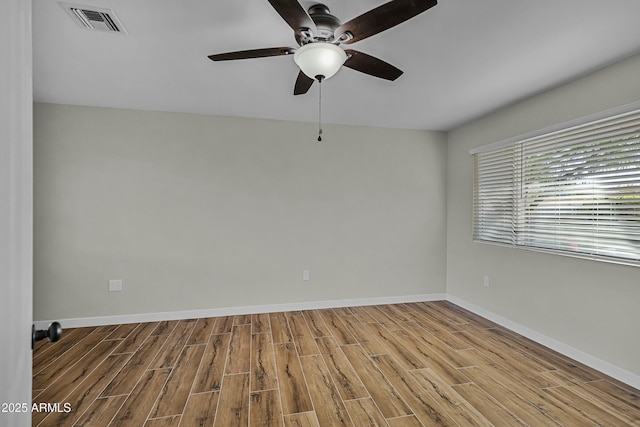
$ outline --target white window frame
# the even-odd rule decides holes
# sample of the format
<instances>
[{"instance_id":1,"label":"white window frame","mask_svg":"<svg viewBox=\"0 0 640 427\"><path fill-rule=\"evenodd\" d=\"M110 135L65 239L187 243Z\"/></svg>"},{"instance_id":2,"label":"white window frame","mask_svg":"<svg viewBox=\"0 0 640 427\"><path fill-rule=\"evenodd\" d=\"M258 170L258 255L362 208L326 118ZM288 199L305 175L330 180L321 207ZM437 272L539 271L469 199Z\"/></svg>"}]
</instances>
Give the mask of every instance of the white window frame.
<instances>
[{"instance_id":1,"label":"white window frame","mask_svg":"<svg viewBox=\"0 0 640 427\"><path fill-rule=\"evenodd\" d=\"M469 150L474 160L473 241L635 266L640 266L640 210L635 210L636 198L640 198L640 102L631 104ZM621 145L632 150L630 156L624 157L621 163L630 159L630 178L618 178L620 169L615 169L613 179L607 167L619 160L607 160L602 169L592 166L602 149L617 156ZM602 227L590 226L602 216L602 206L608 208L608 229L617 234L610 239L601 233ZM566 159L584 155L587 162L582 163L582 169L571 174L564 173L570 168ZM625 179L624 193L620 184L608 185L603 191L599 183L613 180ZM563 171L561 180L547 180L551 169ZM619 136L634 136L623 145ZM630 208L631 215L621 215L622 209ZM606 148L604 141L610 141L614 148ZM570 225L577 219L578 226Z\"/></svg>"}]
</instances>

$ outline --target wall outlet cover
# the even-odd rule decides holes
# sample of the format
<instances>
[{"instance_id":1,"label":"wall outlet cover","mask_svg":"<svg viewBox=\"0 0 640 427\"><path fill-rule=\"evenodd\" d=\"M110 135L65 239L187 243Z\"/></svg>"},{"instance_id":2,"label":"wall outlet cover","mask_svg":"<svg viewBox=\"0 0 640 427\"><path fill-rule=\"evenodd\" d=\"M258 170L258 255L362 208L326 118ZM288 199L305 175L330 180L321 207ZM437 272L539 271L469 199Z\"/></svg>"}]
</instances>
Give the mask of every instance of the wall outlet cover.
<instances>
[{"instance_id":1,"label":"wall outlet cover","mask_svg":"<svg viewBox=\"0 0 640 427\"><path fill-rule=\"evenodd\" d=\"M108 290L111 292L118 291L122 291L123 289L123 281L120 279L117 279L113 280L109 280L108 285Z\"/></svg>"}]
</instances>

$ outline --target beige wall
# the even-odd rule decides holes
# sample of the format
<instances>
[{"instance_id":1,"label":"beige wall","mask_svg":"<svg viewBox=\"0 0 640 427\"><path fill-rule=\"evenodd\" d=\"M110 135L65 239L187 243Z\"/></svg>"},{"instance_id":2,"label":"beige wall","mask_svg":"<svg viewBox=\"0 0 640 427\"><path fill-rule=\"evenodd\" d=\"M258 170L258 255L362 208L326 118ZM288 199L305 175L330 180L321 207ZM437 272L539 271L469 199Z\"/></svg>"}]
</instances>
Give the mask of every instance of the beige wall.
<instances>
[{"instance_id":1,"label":"beige wall","mask_svg":"<svg viewBox=\"0 0 640 427\"><path fill-rule=\"evenodd\" d=\"M35 172L35 248L34 319L43 320L346 299L356 299L445 293L445 193L446 139L443 133L326 125L323 143L316 142L316 124L41 104L34 105ZM123 279L124 292L107 292L108 279ZM302 282L302 269L310 269L311 281Z\"/></svg>"},{"instance_id":2,"label":"beige wall","mask_svg":"<svg viewBox=\"0 0 640 427\"><path fill-rule=\"evenodd\" d=\"M448 137L447 191L447 293L483 309L635 374L640 374L640 341L638 337L640 290L640 268L585 260L476 243L472 243L472 225L473 162L469 149L640 100L640 55L627 60L490 115L453 131ZM490 276L490 288L483 287L482 275Z\"/></svg>"}]
</instances>

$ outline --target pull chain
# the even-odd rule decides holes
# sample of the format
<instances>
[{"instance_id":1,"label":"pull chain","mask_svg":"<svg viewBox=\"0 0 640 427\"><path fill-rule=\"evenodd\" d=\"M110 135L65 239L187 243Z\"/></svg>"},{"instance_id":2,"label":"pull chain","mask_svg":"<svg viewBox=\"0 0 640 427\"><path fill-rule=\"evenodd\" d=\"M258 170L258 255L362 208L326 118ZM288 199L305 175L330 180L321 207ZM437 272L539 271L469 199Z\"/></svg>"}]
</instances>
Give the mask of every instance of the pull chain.
<instances>
[{"instance_id":1,"label":"pull chain","mask_svg":"<svg viewBox=\"0 0 640 427\"><path fill-rule=\"evenodd\" d=\"M318 80L319 84L319 97L318 118L318 138L317 140L321 142L322 140L322 136L321 136L323 132L322 129L322 82L325 76L319 75L315 77Z\"/></svg>"}]
</instances>

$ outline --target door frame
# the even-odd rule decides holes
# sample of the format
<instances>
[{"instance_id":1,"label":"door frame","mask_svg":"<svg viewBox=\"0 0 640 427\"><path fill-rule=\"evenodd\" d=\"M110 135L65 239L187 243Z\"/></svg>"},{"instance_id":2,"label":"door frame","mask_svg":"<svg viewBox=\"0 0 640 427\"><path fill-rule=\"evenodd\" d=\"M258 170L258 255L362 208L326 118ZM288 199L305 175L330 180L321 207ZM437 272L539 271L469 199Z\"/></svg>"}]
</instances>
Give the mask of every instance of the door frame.
<instances>
[{"instance_id":1,"label":"door frame","mask_svg":"<svg viewBox=\"0 0 640 427\"><path fill-rule=\"evenodd\" d=\"M33 101L32 78L32 5L30 0L5 0L0 7L0 56L4 58L0 73L0 163L0 322L3 342L0 348L0 421L0 425L31 426L32 378L32 360L31 341L33 277L33 130L32 117Z\"/></svg>"}]
</instances>

